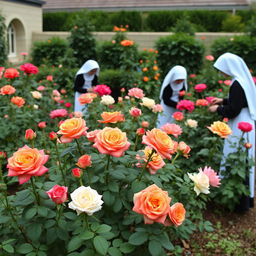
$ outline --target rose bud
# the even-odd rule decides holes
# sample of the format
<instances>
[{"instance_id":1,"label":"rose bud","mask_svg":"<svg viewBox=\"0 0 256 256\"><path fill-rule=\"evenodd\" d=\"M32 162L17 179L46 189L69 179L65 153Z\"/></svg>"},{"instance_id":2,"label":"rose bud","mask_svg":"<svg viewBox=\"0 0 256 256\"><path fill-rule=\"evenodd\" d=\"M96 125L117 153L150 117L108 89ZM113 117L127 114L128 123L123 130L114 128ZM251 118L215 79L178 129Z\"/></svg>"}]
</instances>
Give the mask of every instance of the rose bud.
<instances>
[{"instance_id":1,"label":"rose bud","mask_svg":"<svg viewBox=\"0 0 256 256\"><path fill-rule=\"evenodd\" d=\"M36 136L36 133L31 129L27 129L25 132L25 139L29 140L33 140Z\"/></svg>"},{"instance_id":2,"label":"rose bud","mask_svg":"<svg viewBox=\"0 0 256 256\"><path fill-rule=\"evenodd\" d=\"M82 175L82 170L79 168L73 168L72 171L72 175L76 178L80 178Z\"/></svg>"},{"instance_id":3,"label":"rose bud","mask_svg":"<svg viewBox=\"0 0 256 256\"><path fill-rule=\"evenodd\" d=\"M55 185L53 188L46 192L51 200L57 204L61 204L65 202L66 200L67 202L67 192L68 188L64 186Z\"/></svg>"}]
</instances>

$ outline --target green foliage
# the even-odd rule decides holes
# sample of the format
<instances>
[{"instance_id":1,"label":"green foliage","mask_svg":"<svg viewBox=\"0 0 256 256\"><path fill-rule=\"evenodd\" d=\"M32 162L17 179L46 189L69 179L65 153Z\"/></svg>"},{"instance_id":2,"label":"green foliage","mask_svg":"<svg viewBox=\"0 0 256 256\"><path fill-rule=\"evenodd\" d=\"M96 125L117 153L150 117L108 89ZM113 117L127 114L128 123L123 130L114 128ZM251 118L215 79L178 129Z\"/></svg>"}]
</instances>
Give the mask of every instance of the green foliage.
<instances>
[{"instance_id":1,"label":"green foliage","mask_svg":"<svg viewBox=\"0 0 256 256\"><path fill-rule=\"evenodd\" d=\"M73 49L73 53L77 63L77 66L81 66L86 60L91 59L96 59L96 43L95 39L92 34L93 27L91 26L90 22L86 16L81 17L77 16L76 17L74 21L73 26L71 30L71 34L69 38L68 37L69 42L69 46Z\"/></svg>"},{"instance_id":2,"label":"green foliage","mask_svg":"<svg viewBox=\"0 0 256 256\"><path fill-rule=\"evenodd\" d=\"M68 52L68 45L67 41L58 37L53 37L45 41L41 41L35 42L32 48L32 52L31 54L33 63L36 65L46 64L53 65L58 65L62 63L63 56L65 56Z\"/></svg>"},{"instance_id":3,"label":"green foliage","mask_svg":"<svg viewBox=\"0 0 256 256\"><path fill-rule=\"evenodd\" d=\"M185 33L192 36L195 34L196 30L195 25L191 23L188 19L184 18L185 19L179 19L175 25L172 30L175 33Z\"/></svg>"},{"instance_id":4,"label":"green foliage","mask_svg":"<svg viewBox=\"0 0 256 256\"><path fill-rule=\"evenodd\" d=\"M202 65L202 60L204 52L204 47L202 43L198 41L193 37L185 34L174 34L174 35L163 37L156 41L156 48L159 52L158 59L158 64L164 75L175 65L181 65L185 67L189 73L197 73L200 69Z\"/></svg>"},{"instance_id":5,"label":"green foliage","mask_svg":"<svg viewBox=\"0 0 256 256\"><path fill-rule=\"evenodd\" d=\"M7 59L7 48L5 35L5 31L6 29L4 21L4 17L0 14L0 53L1 51L0 58L0 65L4 65Z\"/></svg>"},{"instance_id":6,"label":"green foliage","mask_svg":"<svg viewBox=\"0 0 256 256\"><path fill-rule=\"evenodd\" d=\"M245 32L249 34L248 35L252 37L256 37L256 15L252 17L251 20L249 20L245 28Z\"/></svg>"},{"instance_id":7,"label":"green foliage","mask_svg":"<svg viewBox=\"0 0 256 256\"><path fill-rule=\"evenodd\" d=\"M221 27L222 31L229 32L240 32L244 30L244 24L242 22L242 18L240 16L236 15L228 15L224 21L223 19L222 25Z\"/></svg>"},{"instance_id":8,"label":"green foliage","mask_svg":"<svg viewBox=\"0 0 256 256\"><path fill-rule=\"evenodd\" d=\"M254 56L254 54L256 50L256 38L252 38L249 36L236 36L233 38L220 38L215 40L211 47L211 51L214 57L216 58L220 56L222 54L226 52L230 52L239 55L246 63L249 68L255 69L256 67L256 60Z\"/></svg>"},{"instance_id":9,"label":"green foliage","mask_svg":"<svg viewBox=\"0 0 256 256\"><path fill-rule=\"evenodd\" d=\"M70 18L72 18L72 16L70 12L57 12L55 13L43 13L43 31L66 31L71 29Z\"/></svg>"}]
</instances>

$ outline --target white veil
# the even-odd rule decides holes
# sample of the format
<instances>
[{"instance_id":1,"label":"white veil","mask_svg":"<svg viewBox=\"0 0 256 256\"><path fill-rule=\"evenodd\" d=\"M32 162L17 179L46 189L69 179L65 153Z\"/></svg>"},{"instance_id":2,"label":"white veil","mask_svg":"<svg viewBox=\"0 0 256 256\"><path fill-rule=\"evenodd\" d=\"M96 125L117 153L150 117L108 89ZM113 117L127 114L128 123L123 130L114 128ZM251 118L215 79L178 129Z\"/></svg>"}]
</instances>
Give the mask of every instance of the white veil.
<instances>
[{"instance_id":1,"label":"white veil","mask_svg":"<svg viewBox=\"0 0 256 256\"><path fill-rule=\"evenodd\" d=\"M181 79L184 79L185 90L187 91L188 88L187 83L187 74L186 70L183 66L177 65L176 65L169 71L164 80L161 87L160 95L159 97L161 101L163 93L163 92L166 87L166 86L170 85L173 81Z\"/></svg>"},{"instance_id":2,"label":"white veil","mask_svg":"<svg viewBox=\"0 0 256 256\"><path fill-rule=\"evenodd\" d=\"M247 66L241 57L231 53L227 53L223 54L218 58L214 64L214 67L238 81L242 87L245 93L248 105L248 108L252 119L256 121L256 87L253 80L250 72Z\"/></svg>"},{"instance_id":3,"label":"white veil","mask_svg":"<svg viewBox=\"0 0 256 256\"><path fill-rule=\"evenodd\" d=\"M85 62L81 68L80 68L76 74L76 76L80 74L85 74L92 70L93 69L97 69L96 75L98 76L99 75L100 67L99 69L99 64L94 60L89 60Z\"/></svg>"}]
</instances>

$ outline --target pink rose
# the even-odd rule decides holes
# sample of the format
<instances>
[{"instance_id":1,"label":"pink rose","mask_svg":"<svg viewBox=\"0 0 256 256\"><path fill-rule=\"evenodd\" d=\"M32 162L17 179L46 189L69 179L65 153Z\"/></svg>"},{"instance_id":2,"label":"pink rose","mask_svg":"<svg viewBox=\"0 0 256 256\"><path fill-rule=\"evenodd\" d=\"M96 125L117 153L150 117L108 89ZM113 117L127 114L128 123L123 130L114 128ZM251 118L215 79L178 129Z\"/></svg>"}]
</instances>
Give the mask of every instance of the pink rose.
<instances>
[{"instance_id":1,"label":"pink rose","mask_svg":"<svg viewBox=\"0 0 256 256\"><path fill-rule=\"evenodd\" d=\"M46 192L51 200L55 203L57 204L61 204L65 202L66 200L67 202L67 194L68 188L64 186L55 185L53 188Z\"/></svg>"},{"instance_id":2,"label":"pink rose","mask_svg":"<svg viewBox=\"0 0 256 256\"><path fill-rule=\"evenodd\" d=\"M143 90L135 87L136 88L133 88L128 91L128 95L132 97L139 98L137 99L142 99L144 96Z\"/></svg>"},{"instance_id":3,"label":"pink rose","mask_svg":"<svg viewBox=\"0 0 256 256\"><path fill-rule=\"evenodd\" d=\"M198 84L193 88L198 92L202 92L207 88L206 84Z\"/></svg>"},{"instance_id":4,"label":"pink rose","mask_svg":"<svg viewBox=\"0 0 256 256\"><path fill-rule=\"evenodd\" d=\"M201 171L208 176L209 180L209 184L214 187L219 187L221 183L220 182L220 178L214 170L210 167L205 166L203 170L201 169L203 168L199 168L200 173Z\"/></svg>"},{"instance_id":5,"label":"pink rose","mask_svg":"<svg viewBox=\"0 0 256 256\"><path fill-rule=\"evenodd\" d=\"M238 127L241 131L246 132L250 132L253 128L253 127L250 123L246 122L239 122L238 125Z\"/></svg>"},{"instance_id":6,"label":"pink rose","mask_svg":"<svg viewBox=\"0 0 256 256\"><path fill-rule=\"evenodd\" d=\"M129 112L131 115L131 116L136 117L137 117L141 116L142 112L141 110L135 107L134 107L132 108L131 108Z\"/></svg>"},{"instance_id":7,"label":"pink rose","mask_svg":"<svg viewBox=\"0 0 256 256\"><path fill-rule=\"evenodd\" d=\"M177 138L178 136L182 134L182 129L179 125L172 123L167 123L160 128L168 134L172 135Z\"/></svg>"}]
</instances>

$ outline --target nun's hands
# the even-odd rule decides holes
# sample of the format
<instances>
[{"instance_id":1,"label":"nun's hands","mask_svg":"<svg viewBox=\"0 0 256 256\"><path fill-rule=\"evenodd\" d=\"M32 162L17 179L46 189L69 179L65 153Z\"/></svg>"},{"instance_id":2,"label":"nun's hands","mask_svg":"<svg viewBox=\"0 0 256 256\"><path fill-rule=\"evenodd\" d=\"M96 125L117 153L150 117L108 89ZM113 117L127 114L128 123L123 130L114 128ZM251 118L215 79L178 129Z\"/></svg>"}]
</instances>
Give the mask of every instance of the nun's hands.
<instances>
[{"instance_id":1,"label":"nun's hands","mask_svg":"<svg viewBox=\"0 0 256 256\"><path fill-rule=\"evenodd\" d=\"M218 107L218 105L212 105L207 109L211 112L216 112Z\"/></svg>"},{"instance_id":2,"label":"nun's hands","mask_svg":"<svg viewBox=\"0 0 256 256\"><path fill-rule=\"evenodd\" d=\"M219 105L223 103L223 99L221 98L215 98L211 101L211 105L217 105L215 104Z\"/></svg>"}]
</instances>

